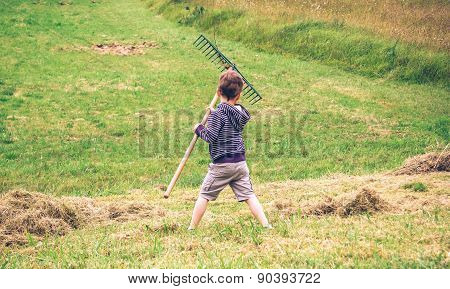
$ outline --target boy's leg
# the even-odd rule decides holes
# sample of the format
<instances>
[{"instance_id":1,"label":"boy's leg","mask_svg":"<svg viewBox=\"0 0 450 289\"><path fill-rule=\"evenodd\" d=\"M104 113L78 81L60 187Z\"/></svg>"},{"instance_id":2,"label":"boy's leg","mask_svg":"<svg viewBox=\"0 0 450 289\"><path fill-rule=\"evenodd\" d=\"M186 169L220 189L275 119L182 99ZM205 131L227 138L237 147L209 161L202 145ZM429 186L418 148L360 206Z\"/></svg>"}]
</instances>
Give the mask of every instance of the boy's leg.
<instances>
[{"instance_id":1,"label":"boy's leg","mask_svg":"<svg viewBox=\"0 0 450 289\"><path fill-rule=\"evenodd\" d=\"M214 164L210 164L209 167L208 172L203 182L201 187L199 196L195 204L192 217L191 223L188 229L192 230L197 227L205 212L208 202L216 200L220 192L228 185L229 181L228 175L230 172L223 170L223 166Z\"/></svg>"},{"instance_id":2,"label":"boy's leg","mask_svg":"<svg viewBox=\"0 0 450 289\"><path fill-rule=\"evenodd\" d=\"M237 169L236 167L237 176L235 180L230 183L230 185L234 192L238 201L245 201L248 205L253 215L263 226L267 228L271 228L271 225L269 223L261 205L253 190L252 184L250 179L249 170L246 162L236 163Z\"/></svg>"},{"instance_id":3,"label":"boy's leg","mask_svg":"<svg viewBox=\"0 0 450 289\"><path fill-rule=\"evenodd\" d=\"M198 225L202 218L206 210L208 202L208 200L200 196L199 196L195 204L194 208L190 225L188 229L191 230L195 229Z\"/></svg>"},{"instance_id":4,"label":"boy's leg","mask_svg":"<svg viewBox=\"0 0 450 289\"><path fill-rule=\"evenodd\" d=\"M270 228L271 226L268 221L266 217L261 204L256 196L254 196L244 201L248 204L248 205L252 213L257 220L265 227L266 227Z\"/></svg>"}]
</instances>

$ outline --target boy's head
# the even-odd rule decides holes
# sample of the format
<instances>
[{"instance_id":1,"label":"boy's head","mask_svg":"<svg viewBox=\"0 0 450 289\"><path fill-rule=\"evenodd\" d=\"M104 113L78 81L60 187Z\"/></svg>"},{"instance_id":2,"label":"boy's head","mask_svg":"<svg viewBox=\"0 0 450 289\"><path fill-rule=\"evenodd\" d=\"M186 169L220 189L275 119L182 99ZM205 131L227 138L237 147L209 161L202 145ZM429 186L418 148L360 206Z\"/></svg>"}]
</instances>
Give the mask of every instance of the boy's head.
<instances>
[{"instance_id":1,"label":"boy's head","mask_svg":"<svg viewBox=\"0 0 450 289\"><path fill-rule=\"evenodd\" d=\"M243 81L241 76L235 71L230 68L226 72L222 73L219 79L218 91L220 95L224 97L228 100L233 100L237 97L239 96L242 91L243 85Z\"/></svg>"}]
</instances>

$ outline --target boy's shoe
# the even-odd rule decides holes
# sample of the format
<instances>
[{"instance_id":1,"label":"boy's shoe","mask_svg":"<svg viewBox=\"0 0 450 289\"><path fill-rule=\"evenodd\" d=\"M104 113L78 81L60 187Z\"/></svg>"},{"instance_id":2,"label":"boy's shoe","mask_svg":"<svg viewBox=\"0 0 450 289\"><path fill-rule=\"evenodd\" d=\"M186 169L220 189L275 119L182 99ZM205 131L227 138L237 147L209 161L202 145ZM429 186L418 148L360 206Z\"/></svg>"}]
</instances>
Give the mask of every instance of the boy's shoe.
<instances>
[{"instance_id":1,"label":"boy's shoe","mask_svg":"<svg viewBox=\"0 0 450 289\"><path fill-rule=\"evenodd\" d=\"M190 231L194 231L196 229L194 228L188 227L187 230Z\"/></svg>"},{"instance_id":2,"label":"boy's shoe","mask_svg":"<svg viewBox=\"0 0 450 289\"><path fill-rule=\"evenodd\" d=\"M263 226L265 229L273 229L273 228L271 224L268 224Z\"/></svg>"}]
</instances>

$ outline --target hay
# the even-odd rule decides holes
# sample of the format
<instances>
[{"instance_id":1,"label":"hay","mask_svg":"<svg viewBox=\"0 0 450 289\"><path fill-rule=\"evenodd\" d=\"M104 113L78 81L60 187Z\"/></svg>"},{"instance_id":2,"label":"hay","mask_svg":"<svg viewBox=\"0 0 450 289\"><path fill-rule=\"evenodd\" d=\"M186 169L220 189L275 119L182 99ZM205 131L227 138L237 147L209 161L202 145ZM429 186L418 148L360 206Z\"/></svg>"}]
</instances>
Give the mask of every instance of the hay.
<instances>
[{"instance_id":1,"label":"hay","mask_svg":"<svg viewBox=\"0 0 450 289\"><path fill-rule=\"evenodd\" d=\"M155 216L164 216L166 212L159 208L155 208L141 201L102 202L87 198L74 197L58 198L39 193L20 190L16 190L0 195L0 245L10 246L16 244L20 245L28 243L29 235L38 240L48 236L61 236L66 234L70 231L91 224L118 222L122 222Z\"/></svg>"},{"instance_id":2,"label":"hay","mask_svg":"<svg viewBox=\"0 0 450 289\"><path fill-rule=\"evenodd\" d=\"M341 200L337 201L333 199L328 197L323 203L320 203L304 210L306 216L307 215L321 216L326 215L338 215L342 217L346 217L368 213L374 213L388 210L390 207L390 205L379 197L378 193L372 190L364 188L364 189L355 195L349 198L345 198Z\"/></svg>"},{"instance_id":3,"label":"hay","mask_svg":"<svg viewBox=\"0 0 450 289\"><path fill-rule=\"evenodd\" d=\"M125 221L134 220L140 218L150 217L154 208L142 202L126 202L124 203L114 203L107 206L108 216L109 219L123 222Z\"/></svg>"},{"instance_id":4,"label":"hay","mask_svg":"<svg viewBox=\"0 0 450 289\"><path fill-rule=\"evenodd\" d=\"M392 173L395 175L407 175L422 174L432 172L443 171L450 172L450 151L446 152L445 151L441 153L431 153L420 155L407 159L402 167Z\"/></svg>"},{"instance_id":5,"label":"hay","mask_svg":"<svg viewBox=\"0 0 450 289\"><path fill-rule=\"evenodd\" d=\"M39 193L32 193L24 191L16 190L2 195L0 199L0 242L10 246L15 243L22 244L27 242L26 233L41 237L48 235L65 235L69 230L80 227L80 220L76 211L61 201Z\"/></svg>"},{"instance_id":6,"label":"hay","mask_svg":"<svg viewBox=\"0 0 450 289\"><path fill-rule=\"evenodd\" d=\"M164 233L166 234L171 233L175 233L180 227L181 226L177 223L164 223L155 226L151 228L150 227L148 228L147 229L155 233Z\"/></svg>"},{"instance_id":7,"label":"hay","mask_svg":"<svg viewBox=\"0 0 450 289\"><path fill-rule=\"evenodd\" d=\"M296 214L298 211L298 210L292 201L288 200L276 200L274 204L275 209L283 216L285 217L289 217Z\"/></svg>"},{"instance_id":8,"label":"hay","mask_svg":"<svg viewBox=\"0 0 450 289\"><path fill-rule=\"evenodd\" d=\"M96 44L91 47L91 49L100 54L106 54L126 56L129 55L144 54L144 49L149 48L154 48L158 45L154 42L143 41L145 42L138 44L124 44L116 43Z\"/></svg>"},{"instance_id":9,"label":"hay","mask_svg":"<svg viewBox=\"0 0 450 289\"><path fill-rule=\"evenodd\" d=\"M344 217L355 215L367 213L374 213L384 211L390 208L388 203L379 197L378 193L373 190L368 189L364 189L354 197L355 198L346 203L342 206L338 208L337 213L341 216L346 216Z\"/></svg>"},{"instance_id":10,"label":"hay","mask_svg":"<svg viewBox=\"0 0 450 289\"><path fill-rule=\"evenodd\" d=\"M336 211L338 207L337 205L332 198L329 197L328 196L324 202L316 205L311 208L306 210L306 214L309 215L313 215L318 216L334 214Z\"/></svg>"}]
</instances>

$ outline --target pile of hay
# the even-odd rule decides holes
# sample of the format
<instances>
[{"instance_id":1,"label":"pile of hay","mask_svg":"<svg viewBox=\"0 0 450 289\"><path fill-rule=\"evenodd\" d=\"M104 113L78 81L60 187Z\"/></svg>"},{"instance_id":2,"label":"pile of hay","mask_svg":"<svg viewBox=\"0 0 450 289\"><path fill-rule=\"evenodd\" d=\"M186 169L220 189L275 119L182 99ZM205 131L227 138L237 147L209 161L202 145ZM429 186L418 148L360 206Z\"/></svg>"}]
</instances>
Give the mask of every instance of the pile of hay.
<instances>
[{"instance_id":1,"label":"pile of hay","mask_svg":"<svg viewBox=\"0 0 450 289\"><path fill-rule=\"evenodd\" d=\"M338 205L336 203L332 198L328 197L327 197L325 201L322 203L312 206L312 208L305 210L305 214L308 215L313 215L317 216L328 215L334 214L337 210L338 209Z\"/></svg>"},{"instance_id":2,"label":"pile of hay","mask_svg":"<svg viewBox=\"0 0 450 289\"><path fill-rule=\"evenodd\" d=\"M392 173L395 175L409 175L420 174L439 171L450 171L450 151L439 153L431 153L420 155L407 159L402 167Z\"/></svg>"},{"instance_id":3,"label":"pile of hay","mask_svg":"<svg viewBox=\"0 0 450 289\"><path fill-rule=\"evenodd\" d=\"M339 201L334 200L328 197L324 202L316 205L304 211L306 215L309 215L321 216L326 215L338 215L342 217L346 217L356 215L367 213L374 213L388 210L391 206L385 201L379 197L378 193L372 190L368 189L363 189L363 190L350 198L343 199Z\"/></svg>"},{"instance_id":4,"label":"pile of hay","mask_svg":"<svg viewBox=\"0 0 450 289\"><path fill-rule=\"evenodd\" d=\"M361 214L366 213L374 213L388 210L390 206L388 203L379 197L378 193L373 190L365 189L358 193L355 197L338 208L338 214L342 216L348 216Z\"/></svg>"},{"instance_id":5,"label":"pile of hay","mask_svg":"<svg viewBox=\"0 0 450 289\"><path fill-rule=\"evenodd\" d=\"M32 193L24 191L15 190L0 196L0 242L6 245L19 244L23 244L27 242L27 233L40 237L48 235L63 235L72 229L79 228L81 221L79 216L75 210L61 201L39 193Z\"/></svg>"},{"instance_id":6,"label":"pile of hay","mask_svg":"<svg viewBox=\"0 0 450 289\"><path fill-rule=\"evenodd\" d=\"M6 193L0 196L0 245L10 246L16 244L24 244L28 243L28 235L32 235L34 239L39 240L46 236L64 235L73 229L79 228L88 224L122 222L155 216L165 216L165 211L153 207L142 201L124 201L116 202L112 201L104 202L99 201L89 198L75 197L57 198L40 193L23 191L24 190L15 190Z\"/></svg>"}]
</instances>

